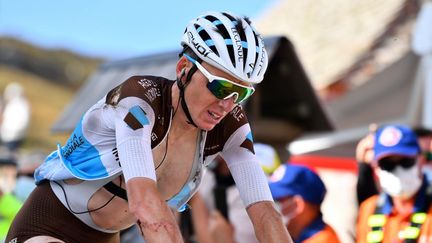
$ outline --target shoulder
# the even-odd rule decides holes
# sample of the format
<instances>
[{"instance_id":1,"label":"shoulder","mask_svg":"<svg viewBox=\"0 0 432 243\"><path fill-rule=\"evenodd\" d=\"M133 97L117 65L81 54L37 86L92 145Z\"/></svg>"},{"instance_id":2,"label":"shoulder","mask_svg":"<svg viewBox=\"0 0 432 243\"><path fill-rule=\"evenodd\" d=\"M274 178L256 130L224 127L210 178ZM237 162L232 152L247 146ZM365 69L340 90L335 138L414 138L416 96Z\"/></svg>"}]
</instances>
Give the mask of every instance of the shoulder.
<instances>
[{"instance_id":1,"label":"shoulder","mask_svg":"<svg viewBox=\"0 0 432 243\"><path fill-rule=\"evenodd\" d=\"M158 98L162 97L167 89L172 86L172 81L161 77L151 76L132 76L122 83L116 87L109 91L106 97L106 103L110 105L116 105L122 100L129 97L135 97L143 100L150 104L156 102Z\"/></svg>"},{"instance_id":2,"label":"shoulder","mask_svg":"<svg viewBox=\"0 0 432 243\"><path fill-rule=\"evenodd\" d=\"M230 138L236 135L239 140L241 136L245 138L251 133L249 124L245 113L242 107L238 105L218 124L210 131L208 132L207 139L206 148L218 148L218 150L221 150ZM217 151L210 152L210 154L211 154ZM249 139L252 141L252 138Z\"/></svg>"},{"instance_id":3,"label":"shoulder","mask_svg":"<svg viewBox=\"0 0 432 243\"><path fill-rule=\"evenodd\" d=\"M114 108L114 110L120 114L124 114L132 109L138 111L142 110L146 114L152 113L155 117L160 115L161 116L169 115L171 104L171 89L173 81L161 77L151 76L132 76L122 83L108 92L105 98L105 104Z\"/></svg>"},{"instance_id":4,"label":"shoulder","mask_svg":"<svg viewBox=\"0 0 432 243\"><path fill-rule=\"evenodd\" d=\"M229 136L228 137L245 124L249 124L245 113L242 107L238 105L231 112L227 114L225 118L210 131L208 132L211 134L224 134L225 137Z\"/></svg>"}]
</instances>

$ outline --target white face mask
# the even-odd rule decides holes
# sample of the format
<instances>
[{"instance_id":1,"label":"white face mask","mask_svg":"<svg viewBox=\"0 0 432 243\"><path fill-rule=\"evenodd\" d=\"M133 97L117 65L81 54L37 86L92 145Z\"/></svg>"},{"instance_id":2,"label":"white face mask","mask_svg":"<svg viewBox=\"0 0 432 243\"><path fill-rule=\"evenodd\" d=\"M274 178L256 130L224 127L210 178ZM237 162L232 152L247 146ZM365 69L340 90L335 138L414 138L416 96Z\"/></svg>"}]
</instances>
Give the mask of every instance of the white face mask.
<instances>
[{"instance_id":1,"label":"white face mask","mask_svg":"<svg viewBox=\"0 0 432 243\"><path fill-rule=\"evenodd\" d=\"M0 169L0 191L4 194L8 194L12 192L14 190L16 181L16 167L7 165L8 166L2 166Z\"/></svg>"},{"instance_id":2,"label":"white face mask","mask_svg":"<svg viewBox=\"0 0 432 243\"><path fill-rule=\"evenodd\" d=\"M288 226L293 219L297 216L297 214L294 210L294 212L290 212L286 214L283 214L282 217L283 222L285 226Z\"/></svg>"},{"instance_id":3,"label":"white face mask","mask_svg":"<svg viewBox=\"0 0 432 243\"><path fill-rule=\"evenodd\" d=\"M0 190L3 194L7 194L11 193L14 190L15 186L15 178L12 177L0 176Z\"/></svg>"},{"instance_id":4,"label":"white face mask","mask_svg":"<svg viewBox=\"0 0 432 243\"><path fill-rule=\"evenodd\" d=\"M296 207L295 202L292 197L285 202L283 206L281 203L276 204L278 205L278 208L282 215L282 219L285 226L288 226L292 219L297 216L297 213L295 209L294 211L292 207ZM291 210L287 211L288 210L283 210L283 207L291 207Z\"/></svg>"},{"instance_id":5,"label":"white face mask","mask_svg":"<svg viewBox=\"0 0 432 243\"><path fill-rule=\"evenodd\" d=\"M421 186L422 180L419 175L419 169L416 165L409 168L405 169L400 166L398 166L391 172L378 168L378 172L377 172L380 184L383 191L393 197L399 197L403 199L407 199L413 196L418 190Z\"/></svg>"},{"instance_id":6,"label":"white face mask","mask_svg":"<svg viewBox=\"0 0 432 243\"><path fill-rule=\"evenodd\" d=\"M15 196L19 199L23 201L28 197L35 187L36 187L34 178L26 176L20 176L16 181L15 192Z\"/></svg>"}]
</instances>

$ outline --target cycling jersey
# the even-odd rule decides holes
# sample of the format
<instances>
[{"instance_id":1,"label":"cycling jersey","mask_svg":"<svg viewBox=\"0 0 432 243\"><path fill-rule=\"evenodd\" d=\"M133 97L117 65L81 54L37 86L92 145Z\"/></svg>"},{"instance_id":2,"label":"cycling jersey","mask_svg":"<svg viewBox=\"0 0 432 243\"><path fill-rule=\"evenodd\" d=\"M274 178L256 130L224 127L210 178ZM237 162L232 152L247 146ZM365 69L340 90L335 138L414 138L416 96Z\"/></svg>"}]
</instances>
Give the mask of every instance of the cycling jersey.
<instances>
[{"instance_id":1,"label":"cycling jersey","mask_svg":"<svg viewBox=\"0 0 432 243\"><path fill-rule=\"evenodd\" d=\"M50 154L42 165L36 170L35 175L37 183L45 179L52 180L59 180L71 178L78 178L84 180L100 180L123 173L126 181L134 177L147 177L155 180L155 171L151 150L159 145L167 136L172 119L172 110L171 89L174 82L161 77L147 76L134 76L112 90L102 99L90 108L84 115L64 146L58 145L58 149ZM202 166L206 166L219 154L224 158L232 172L246 206L258 201L272 200L265 177L259 167L254 154L252 134L245 114L241 106L236 106L225 118L210 131L201 131L196 158L200 165L195 169L196 176L189 176L189 180L177 196L177 200L183 202L195 193L200 180ZM177 202L176 209L182 206ZM190 186L191 182L197 182Z\"/></svg>"}]
</instances>

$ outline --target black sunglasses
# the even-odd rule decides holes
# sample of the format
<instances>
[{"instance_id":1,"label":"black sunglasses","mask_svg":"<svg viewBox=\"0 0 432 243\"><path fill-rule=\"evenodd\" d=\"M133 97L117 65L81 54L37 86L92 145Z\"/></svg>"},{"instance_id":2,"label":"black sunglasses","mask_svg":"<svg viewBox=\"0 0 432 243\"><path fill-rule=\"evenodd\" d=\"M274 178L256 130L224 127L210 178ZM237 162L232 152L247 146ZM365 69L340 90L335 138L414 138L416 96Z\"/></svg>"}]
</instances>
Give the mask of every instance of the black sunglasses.
<instances>
[{"instance_id":1,"label":"black sunglasses","mask_svg":"<svg viewBox=\"0 0 432 243\"><path fill-rule=\"evenodd\" d=\"M409 157L403 158L397 158L387 157L389 158L384 158L379 160L378 162L378 166L382 169L387 171L391 171L395 169L397 165L398 166L402 166L401 167L406 169L410 168L416 164L417 160L416 158L407 158Z\"/></svg>"}]
</instances>

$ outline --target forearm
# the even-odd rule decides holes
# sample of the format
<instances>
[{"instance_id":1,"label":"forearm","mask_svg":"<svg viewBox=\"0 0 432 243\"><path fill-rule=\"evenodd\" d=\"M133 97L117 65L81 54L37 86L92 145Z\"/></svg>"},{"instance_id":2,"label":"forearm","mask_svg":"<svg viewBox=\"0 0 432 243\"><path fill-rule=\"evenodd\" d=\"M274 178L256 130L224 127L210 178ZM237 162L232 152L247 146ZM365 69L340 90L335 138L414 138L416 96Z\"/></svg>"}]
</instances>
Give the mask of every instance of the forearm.
<instances>
[{"instance_id":1,"label":"forearm","mask_svg":"<svg viewBox=\"0 0 432 243\"><path fill-rule=\"evenodd\" d=\"M177 223L171 211L165 202L160 196L157 190L155 182L149 179L143 178L132 178L127 184L129 203L130 211L134 214L138 221L138 223L144 238L148 243L157 242L183 242L181 234Z\"/></svg>"},{"instance_id":2,"label":"forearm","mask_svg":"<svg viewBox=\"0 0 432 243\"><path fill-rule=\"evenodd\" d=\"M211 236L209 232L209 212L204 202L199 193L197 193L191 198L190 203L192 210L192 220L193 226L198 242L203 243L215 243Z\"/></svg>"},{"instance_id":3,"label":"forearm","mask_svg":"<svg viewBox=\"0 0 432 243\"><path fill-rule=\"evenodd\" d=\"M265 202L259 202L252 205L247 208L247 211L251 220L253 224L256 236L260 242L270 243L283 242L293 242L283 222L280 214L276 210L273 206L272 202L267 201Z\"/></svg>"}]
</instances>

